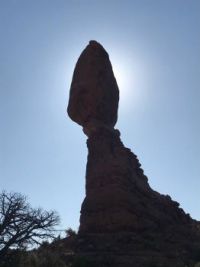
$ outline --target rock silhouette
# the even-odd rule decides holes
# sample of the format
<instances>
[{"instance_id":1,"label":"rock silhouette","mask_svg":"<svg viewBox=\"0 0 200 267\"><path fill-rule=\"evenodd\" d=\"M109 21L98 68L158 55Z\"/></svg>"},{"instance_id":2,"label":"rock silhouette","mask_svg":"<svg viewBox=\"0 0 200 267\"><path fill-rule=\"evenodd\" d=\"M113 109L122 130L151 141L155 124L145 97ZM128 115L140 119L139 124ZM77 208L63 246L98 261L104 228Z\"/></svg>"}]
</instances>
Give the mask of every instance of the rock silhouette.
<instances>
[{"instance_id":1,"label":"rock silhouette","mask_svg":"<svg viewBox=\"0 0 200 267\"><path fill-rule=\"evenodd\" d=\"M96 266L135 267L155 266L172 267L183 267L194 262L194 251L198 251L200 260L200 247L199 222L194 220L180 208L178 203L172 200L169 196L161 195L150 187L136 155L123 145L120 139L120 132L113 128L116 122L119 97L119 92L116 80L114 76L108 54L102 46L95 41L91 41L79 58L74 71L70 92L68 111L70 118L82 126L84 132L87 136L88 158L86 172L86 196L82 204L77 245L77 253L87 256Z\"/></svg>"},{"instance_id":2,"label":"rock silhouette","mask_svg":"<svg viewBox=\"0 0 200 267\"><path fill-rule=\"evenodd\" d=\"M116 80L114 76L108 54L100 44L95 41L90 41L90 43L82 53L76 65L72 81L70 92L70 98L68 108L68 113L71 119L83 126L84 130L86 130L86 134L89 135L98 127L104 126L112 129L117 121L117 113L119 97L119 92Z\"/></svg>"}]
</instances>

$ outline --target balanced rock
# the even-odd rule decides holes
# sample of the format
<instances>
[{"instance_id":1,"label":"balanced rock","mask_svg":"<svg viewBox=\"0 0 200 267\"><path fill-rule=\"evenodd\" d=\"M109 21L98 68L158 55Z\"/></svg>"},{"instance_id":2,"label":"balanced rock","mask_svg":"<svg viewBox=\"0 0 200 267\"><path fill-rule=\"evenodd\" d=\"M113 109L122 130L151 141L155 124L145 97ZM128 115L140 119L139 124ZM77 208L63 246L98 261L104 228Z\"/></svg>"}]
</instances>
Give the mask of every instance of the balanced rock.
<instances>
[{"instance_id":1,"label":"balanced rock","mask_svg":"<svg viewBox=\"0 0 200 267\"><path fill-rule=\"evenodd\" d=\"M194 251L198 251L200 260L200 245L199 222L194 220L180 208L178 203L174 201L167 195L162 195L155 191L149 186L147 178L144 174L136 155L123 145L120 139L120 132L113 128L117 120L117 113L119 93L116 81L108 55L102 46L95 41L91 41L79 58L74 73L70 93L68 112L71 119L83 126L84 131L88 137L87 143L88 149L88 158L86 172L86 195L81 208L80 225L78 234L77 251L79 255L86 256L94 262L94 266L132 267L158 266L163 267L178 267L191 266L194 262Z\"/></svg>"},{"instance_id":2,"label":"balanced rock","mask_svg":"<svg viewBox=\"0 0 200 267\"><path fill-rule=\"evenodd\" d=\"M84 130L88 134L95 129L102 126L110 127L114 127L117 120L117 113L119 97L119 92L116 80L114 76L111 64L107 53L101 45L95 41L91 41L79 58L75 68L71 85L68 109L68 113L71 119L83 126Z\"/></svg>"}]
</instances>

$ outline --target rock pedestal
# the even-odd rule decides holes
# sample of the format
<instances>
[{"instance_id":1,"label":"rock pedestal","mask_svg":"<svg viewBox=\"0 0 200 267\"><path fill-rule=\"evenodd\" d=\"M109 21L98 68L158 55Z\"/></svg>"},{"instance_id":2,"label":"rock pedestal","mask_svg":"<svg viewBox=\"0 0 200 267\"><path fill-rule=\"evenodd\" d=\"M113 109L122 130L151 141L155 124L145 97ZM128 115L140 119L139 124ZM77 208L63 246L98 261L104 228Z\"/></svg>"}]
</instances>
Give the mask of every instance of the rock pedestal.
<instances>
[{"instance_id":1,"label":"rock pedestal","mask_svg":"<svg viewBox=\"0 0 200 267\"><path fill-rule=\"evenodd\" d=\"M133 267L157 266L170 267L182 267L187 264L193 264L192 252L199 249L199 261L200 259L200 248L199 223L194 220L180 208L178 203L174 201L168 196L162 195L151 189L136 156L129 149L124 147L120 139L120 132L114 128L117 118L119 91L112 69L108 54L100 44L95 41L91 41L79 58L74 73L70 91L70 96L68 108L68 113L71 119L83 126L83 130L87 137L88 157L86 173L86 196L81 207L80 226L78 235L77 250L80 255L86 256L97 266Z\"/></svg>"},{"instance_id":2,"label":"rock pedestal","mask_svg":"<svg viewBox=\"0 0 200 267\"><path fill-rule=\"evenodd\" d=\"M86 197L82 205L79 233L111 233L123 231L124 232L140 232L150 230L150 231L160 229L165 230L170 226L178 224L189 224L191 220L190 216L185 214L177 202L172 201L170 197L162 195L152 190L149 185L137 158L129 149L124 147L119 136L119 131L102 128L95 132L91 135L87 142L88 150L89 151L88 158L86 176Z\"/></svg>"}]
</instances>

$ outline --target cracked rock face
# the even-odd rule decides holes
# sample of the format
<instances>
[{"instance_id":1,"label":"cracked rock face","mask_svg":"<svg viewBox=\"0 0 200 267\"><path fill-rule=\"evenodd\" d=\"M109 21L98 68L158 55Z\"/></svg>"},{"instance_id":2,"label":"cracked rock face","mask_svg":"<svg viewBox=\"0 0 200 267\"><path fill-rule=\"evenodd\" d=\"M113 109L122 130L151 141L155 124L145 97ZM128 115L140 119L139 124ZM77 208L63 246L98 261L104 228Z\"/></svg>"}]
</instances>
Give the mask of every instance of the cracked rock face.
<instances>
[{"instance_id":1,"label":"cracked rock face","mask_svg":"<svg viewBox=\"0 0 200 267\"><path fill-rule=\"evenodd\" d=\"M95 41L91 41L80 56L76 65L74 72L70 90L70 96L68 108L67 110L70 118L79 124L83 126L84 132L88 135L97 128L103 126L109 128L113 128L117 120L117 115L119 96L119 92L117 83L113 73L112 67L107 53L101 45Z\"/></svg>"}]
</instances>

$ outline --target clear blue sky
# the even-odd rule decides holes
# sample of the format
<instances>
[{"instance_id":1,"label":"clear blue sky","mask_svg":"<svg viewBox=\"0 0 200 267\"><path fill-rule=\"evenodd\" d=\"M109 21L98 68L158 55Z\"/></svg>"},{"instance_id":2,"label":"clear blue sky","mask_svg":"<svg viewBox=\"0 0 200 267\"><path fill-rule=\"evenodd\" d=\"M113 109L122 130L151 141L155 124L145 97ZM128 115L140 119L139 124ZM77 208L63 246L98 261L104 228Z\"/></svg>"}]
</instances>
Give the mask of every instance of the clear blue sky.
<instances>
[{"instance_id":1,"label":"clear blue sky","mask_svg":"<svg viewBox=\"0 0 200 267\"><path fill-rule=\"evenodd\" d=\"M162 193L171 195L192 217L200 220L200 84L200 0L194 0L132 0L128 1L66 0L0 0L0 155L0 189L20 192L28 196L31 204L36 207L40 206L46 209L54 209L58 211L62 220L61 228L71 227L77 229L79 222L79 214L81 203L84 197L85 169L87 153L86 146L86 139L80 127L67 118L66 111L70 84L75 62L89 40L94 39L100 42L109 53L119 83L121 99L118 122L116 126L121 132L123 142L138 156L152 188Z\"/></svg>"}]
</instances>

